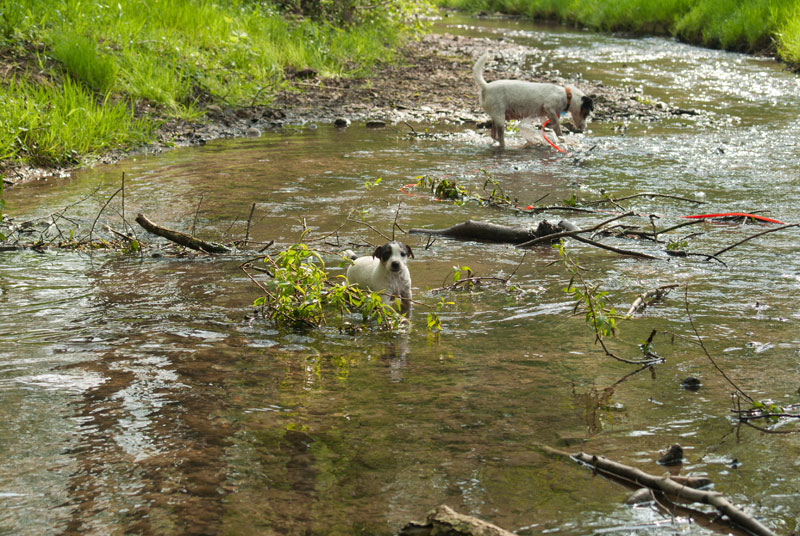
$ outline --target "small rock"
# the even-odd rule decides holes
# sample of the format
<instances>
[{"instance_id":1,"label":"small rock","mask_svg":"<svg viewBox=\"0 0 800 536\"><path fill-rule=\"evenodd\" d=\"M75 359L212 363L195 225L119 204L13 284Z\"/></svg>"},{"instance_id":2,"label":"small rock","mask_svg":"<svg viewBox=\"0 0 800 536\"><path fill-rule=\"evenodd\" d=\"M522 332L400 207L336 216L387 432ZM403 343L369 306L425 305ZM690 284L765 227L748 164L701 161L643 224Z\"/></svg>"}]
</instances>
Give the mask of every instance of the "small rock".
<instances>
[{"instance_id":1,"label":"small rock","mask_svg":"<svg viewBox=\"0 0 800 536\"><path fill-rule=\"evenodd\" d=\"M681 381L680 385L685 389L691 391L697 391L701 388L702 384L698 378L694 377L688 377Z\"/></svg>"},{"instance_id":2,"label":"small rock","mask_svg":"<svg viewBox=\"0 0 800 536\"><path fill-rule=\"evenodd\" d=\"M673 444L667 451L657 462L658 464L668 466L681 464L684 460L682 447L678 444Z\"/></svg>"},{"instance_id":3,"label":"small rock","mask_svg":"<svg viewBox=\"0 0 800 536\"><path fill-rule=\"evenodd\" d=\"M336 118L334 122L334 126L338 128L345 128L349 126L351 122L349 119L341 117L337 118Z\"/></svg>"},{"instance_id":4,"label":"small rock","mask_svg":"<svg viewBox=\"0 0 800 536\"><path fill-rule=\"evenodd\" d=\"M249 127L245 132L246 136L251 137L260 137L261 133L261 132L258 128L254 127Z\"/></svg>"},{"instance_id":5,"label":"small rock","mask_svg":"<svg viewBox=\"0 0 800 536\"><path fill-rule=\"evenodd\" d=\"M386 126L386 121L382 120L374 119L372 120L368 120L366 123L366 127L369 128L382 128Z\"/></svg>"},{"instance_id":6,"label":"small rock","mask_svg":"<svg viewBox=\"0 0 800 536\"><path fill-rule=\"evenodd\" d=\"M625 504L630 505L637 505L642 504L649 503L654 501L650 488L641 488L634 492L626 499Z\"/></svg>"}]
</instances>

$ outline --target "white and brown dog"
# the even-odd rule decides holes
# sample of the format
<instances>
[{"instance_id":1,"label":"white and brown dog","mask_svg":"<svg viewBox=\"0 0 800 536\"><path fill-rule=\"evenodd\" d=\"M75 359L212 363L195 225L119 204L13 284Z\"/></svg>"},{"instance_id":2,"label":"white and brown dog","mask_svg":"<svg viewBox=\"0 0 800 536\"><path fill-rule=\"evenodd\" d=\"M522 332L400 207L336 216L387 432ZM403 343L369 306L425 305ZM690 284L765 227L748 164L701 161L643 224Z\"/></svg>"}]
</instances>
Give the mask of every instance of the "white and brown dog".
<instances>
[{"instance_id":1,"label":"white and brown dog","mask_svg":"<svg viewBox=\"0 0 800 536\"><path fill-rule=\"evenodd\" d=\"M410 272L407 267L407 260L414 257L410 247L396 241L391 241L377 248L371 256L357 257L355 253L349 250L343 253L354 262L347 268L346 276L349 282L374 292L383 292L384 303L389 303L393 300L400 300L402 314L409 312L412 297Z\"/></svg>"},{"instance_id":2,"label":"white and brown dog","mask_svg":"<svg viewBox=\"0 0 800 536\"><path fill-rule=\"evenodd\" d=\"M519 120L538 117L549 119L556 134L560 139L563 135L558 120L560 113L570 112L574 123L580 132L584 129L587 117L594 107L592 99L573 86L564 86L548 83L538 83L516 80L497 80L487 84L483 76L484 66L489 57L488 52L478 59L473 68L473 76L479 87L479 102L492 119L492 138L504 147L505 121L515 119Z\"/></svg>"}]
</instances>

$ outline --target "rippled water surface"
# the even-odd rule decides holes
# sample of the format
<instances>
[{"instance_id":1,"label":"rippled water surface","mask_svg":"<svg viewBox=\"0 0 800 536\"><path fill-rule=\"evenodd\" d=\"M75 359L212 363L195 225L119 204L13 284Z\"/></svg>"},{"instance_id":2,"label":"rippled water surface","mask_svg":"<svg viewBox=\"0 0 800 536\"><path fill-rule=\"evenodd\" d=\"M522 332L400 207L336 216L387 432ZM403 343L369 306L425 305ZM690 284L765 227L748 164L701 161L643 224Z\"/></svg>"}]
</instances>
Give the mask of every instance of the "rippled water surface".
<instances>
[{"instance_id":1,"label":"rippled water surface","mask_svg":"<svg viewBox=\"0 0 800 536\"><path fill-rule=\"evenodd\" d=\"M634 319L620 321L613 351L631 358L653 329L660 331L655 348L667 362L619 382L636 368L610 359L594 343L594 334L561 290L570 278L551 248L533 249L525 257L512 246L438 240L429 248L419 234L402 238L415 249L411 268L416 300L433 306L440 298L425 289L441 286L454 265L469 265L478 275L513 275L522 292L495 290L444 296L456 304L443 311L441 337L428 336L424 305L416 305L409 332L393 335L277 330L250 315L258 291L238 266L258 253L219 258L31 251L0 254L0 534L151 534L178 533L275 534L390 534L442 503L523 534L585 534L603 530L705 533L698 525L671 524L651 509L624 506L628 491L568 461L547 457L535 448L538 443L599 454L661 475L655 462L668 445L679 442L687 451L683 474L708 475L719 490L778 532L789 533L800 525L800 456L796 437L736 428L730 414L732 388L712 366L695 339L686 312L687 306L708 350L736 384L756 398L783 404L800 402L797 232L791 228L748 241L709 263L698 257L671 259L651 243L612 239L615 246L657 254L659 261L634 260L570 241L569 250L623 313L641 291L676 282L682 288ZM377 130L309 126L267 133L256 139L221 141L81 172L66 180L22 186L6 192L10 216L25 221L65 209L85 234L125 172L125 219L143 211L154 220L222 243L244 239L253 203L249 240L277 248L297 241L305 228L313 239L340 229L321 246L335 272L337 250L380 239L367 227L344 219L358 205L375 228L390 231L399 202L400 227L442 227L472 218L522 226L536 219L471 204L455 206L399 191L418 176L454 177L469 190L480 190L489 172L522 207L545 196L546 202L656 192L705 201L705 206L668 198L634 198L624 205L644 215L633 222L668 227L697 212L769 211L769 216L792 224L800 208L797 111L800 107L799 79L770 60L694 48L663 39L627 39L500 21L451 18L438 26L448 32L506 38L530 46L530 68L641 89L641 95L702 114L649 123L595 123L564 157L542 146L523 149L517 136L503 153L468 126L424 124L443 137L411 139L405 124ZM686 229L690 251L712 253L769 227L708 222ZM589 227L610 214L553 213ZM122 227L119 197L100 219ZM678 386L687 375L701 378L703 388L693 393ZM381 183L367 191L363 183L380 178Z\"/></svg>"}]
</instances>

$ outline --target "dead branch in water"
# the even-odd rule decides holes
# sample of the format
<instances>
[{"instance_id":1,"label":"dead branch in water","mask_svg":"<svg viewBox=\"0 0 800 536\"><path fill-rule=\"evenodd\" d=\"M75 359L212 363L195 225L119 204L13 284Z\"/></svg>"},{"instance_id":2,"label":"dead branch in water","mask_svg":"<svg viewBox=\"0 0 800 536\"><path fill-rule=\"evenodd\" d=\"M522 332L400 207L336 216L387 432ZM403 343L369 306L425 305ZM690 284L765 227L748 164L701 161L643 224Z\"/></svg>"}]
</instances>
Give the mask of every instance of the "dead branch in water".
<instances>
[{"instance_id":1,"label":"dead branch in water","mask_svg":"<svg viewBox=\"0 0 800 536\"><path fill-rule=\"evenodd\" d=\"M204 241L193 237L187 234L164 227L158 225L149 220L145 215L140 213L136 218L136 222L149 232L155 234L182 246L192 249L209 253L227 253L230 251L227 247L217 244Z\"/></svg>"},{"instance_id":2,"label":"dead branch in water","mask_svg":"<svg viewBox=\"0 0 800 536\"><path fill-rule=\"evenodd\" d=\"M640 487L648 488L674 502L688 502L712 505L722 515L726 516L735 525L756 536L774 536L773 532L754 518L730 503L721 493L691 488L687 481L677 481L668 475L662 476L656 476L630 466L609 460L605 458L580 452L572 454L540 444L539 449L549 454L569 458L591 468L596 473Z\"/></svg>"},{"instance_id":3,"label":"dead branch in water","mask_svg":"<svg viewBox=\"0 0 800 536\"><path fill-rule=\"evenodd\" d=\"M647 307L653 302L663 297L670 289L678 287L678 284L670 284L668 285L663 285L657 288L649 290L639 295L633 302L625 316L630 317L638 310Z\"/></svg>"},{"instance_id":4,"label":"dead branch in water","mask_svg":"<svg viewBox=\"0 0 800 536\"><path fill-rule=\"evenodd\" d=\"M533 238L559 234L559 231L564 229L561 223L555 225L544 219L532 228L524 227L516 227L501 225L480 221L469 220L444 229L410 229L409 234L419 234L436 235L463 240L519 244L528 242Z\"/></svg>"}]
</instances>

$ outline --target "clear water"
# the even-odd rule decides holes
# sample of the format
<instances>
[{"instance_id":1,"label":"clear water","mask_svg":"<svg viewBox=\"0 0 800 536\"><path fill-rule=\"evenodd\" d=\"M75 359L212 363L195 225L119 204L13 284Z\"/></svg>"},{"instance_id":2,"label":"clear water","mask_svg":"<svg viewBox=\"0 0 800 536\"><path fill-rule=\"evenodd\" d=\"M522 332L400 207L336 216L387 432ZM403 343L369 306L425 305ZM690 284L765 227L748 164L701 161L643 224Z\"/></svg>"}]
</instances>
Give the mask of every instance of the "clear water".
<instances>
[{"instance_id":1,"label":"clear water","mask_svg":"<svg viewBox=\"0 0 800 536\"><path fill-rule=\"evenodd\" d=\"M705 533L699 526L672 525L650 509L624 506L627 491L570 462L546 457L534 447L543 444L598 454L660 474L660 451L677 441L687 450L683 473L710 476L719 490L778 532L797 530L800 517L797 438L736 428L730 414L732 387L716 372L693 339L686 303L709 351L737 384L756 398L796 404L800 382L798 321L800 276L795 229L753 239L723 255L724 265L693 258L669 260L651 244L619 240L617 246L662 255L663 261L632 260L570 241L569 249L623 312L641 291L665 284L689 285L635 318L623 321L611 348L621 356L636 357L638 343L657 328L656 349L668 362L613 385L635 369L605 357L562 289L570 278L550 247L530 251L513 278L524 291L510 294L499 289L445 296L456 303L442 314L444 330L438 339L426 334L424 306L417 306L409 332L395 335L286 332L249 317L258 290L238 268L246 257L209 258L24 251L0 255L0 534L149 534L182 533L272 534L390 534L442 503L523 534L585 534L602 530ZM768 210L771 216L791 224L798 211L798 78L770 60L699 49L659 38L633 40L518 23L450 18L439 24L444 31L491 37L502 35L530 47L529 65L614 85L641 86L644 95L708 114L644 124L631 122L622 134L612 124L595 123L567 157L513 138L505 153L489 148L488 137L461 126L436 125L442 139L409 139L404 125L380 130L318 126L266 133L259 139L225 140L84 171L65 181L22 186L6 192L10 215L21 220L48 215L73 204L68 213L86 234L103 203L126 175L125 219L141 211L160 223L218 241L241 240L254 202L250 241L288 245L310 228L314 239L341 227L337 243L319 244L333 263L337 250L381 239L365 226L344 222L349 211L363 205L373 226L389 232L399 203L401 227L445 227L469 219L524 225L537 218L469 205L458 207L399 192L419 175L452 176L471 190L480 190L487 170L523 206L544 196L555 205L574 194L583 200L648 191L705 200L703 207L665 198L639 198L626 203L640 214L658 213L663 228L692 213ZM416 299L432 306L440 297L425 290L442 285L454 265L468 265L479 275L509 274L523 261L521 251L506 245L437 241L427 250L423 236L402 237L415 251L411 267ZM763 227L708 223L686 229L692 251L714 253ZM584 227L609 216L555 213ZM114 202L102 218L121 228L121 204ZM687 392L678 385L688 375L703 379L701 391ZM382 182L367 192L363 183L380 177Z\"/></svg>"}]
</instances>

